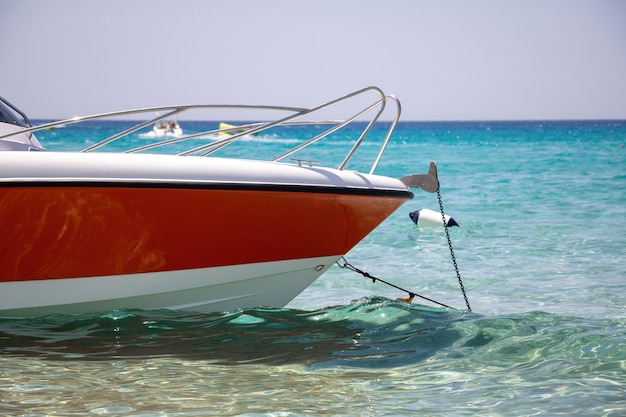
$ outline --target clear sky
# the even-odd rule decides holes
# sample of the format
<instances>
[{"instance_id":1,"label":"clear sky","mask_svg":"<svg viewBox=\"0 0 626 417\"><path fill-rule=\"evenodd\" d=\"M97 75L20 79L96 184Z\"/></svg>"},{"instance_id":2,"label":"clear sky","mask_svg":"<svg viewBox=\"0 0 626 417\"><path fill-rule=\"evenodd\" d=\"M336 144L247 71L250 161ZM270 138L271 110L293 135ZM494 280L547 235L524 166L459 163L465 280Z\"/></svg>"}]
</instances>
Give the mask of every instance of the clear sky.
<instances>
[{"instance_id":1,"label":"clear sky","mask_svg":"<svg viewBox=\"0 0 626 417\"><path fill-rule=\"evenodd\" d=\"M475 0L469 1L375 0L183 0L171 1L149 0L0 0L0 94L34 118L62 118L128 108L175 104L263 104L312 106L365 86L376 85L401 99L404 120L626 119L626 0Z\"/></svg>"}]
</instances>

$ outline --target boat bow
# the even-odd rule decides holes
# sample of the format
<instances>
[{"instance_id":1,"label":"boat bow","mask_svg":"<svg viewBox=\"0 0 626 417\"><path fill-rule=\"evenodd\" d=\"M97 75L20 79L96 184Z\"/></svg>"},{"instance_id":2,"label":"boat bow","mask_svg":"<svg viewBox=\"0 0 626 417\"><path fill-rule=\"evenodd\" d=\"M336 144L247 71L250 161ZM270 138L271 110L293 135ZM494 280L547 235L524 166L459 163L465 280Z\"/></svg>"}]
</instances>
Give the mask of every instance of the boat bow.
<instances>
[{"instance_id":1,"label":"boat bow","mask_svg":"<svg viewBox=\"0 0 626 417\"><path fill-rule=\"evenodd\" d=\"M263 305L284 306L414 195L407 187L419 187L432 193L439 187L434 162L427 173L398 179L373 173L399 119L400 101L372 86L312 108L265 106L197 105L137 109L75 118L33 127L29 123L0 131L0 143L19 139L30 142L35 135L62 127L114 118L122 130L76 152L0 152L0 215L4 233L0 245L0 315L35 315L53 312L77 313L124 308L167 308L218 311ZM174 137L145 139L138 147L136 137L162 120L197 111L225 111L252 112L278 112L280 116L265 122L240 122L211 128ZM378 141L380 148L366 174L349 168L363 144L373 136L374 127L391 101L396 111ZM316 133L277 155L263 156L265 149L255 135L277 135L277 129L286 128L291 134L301 126ZM344 159L328 164L302 163L338 155L315 152L315 145L341 131L354 136ZM315 115L373 93L374 100L343 119L318 119ZM246 154L260 157L256 160L227 156L229 150L256 145L260 147ZM130 123L141 115L148 116L145 120ZM208 120L233 120L217 117Z\"/></svg>"}]
</instances>

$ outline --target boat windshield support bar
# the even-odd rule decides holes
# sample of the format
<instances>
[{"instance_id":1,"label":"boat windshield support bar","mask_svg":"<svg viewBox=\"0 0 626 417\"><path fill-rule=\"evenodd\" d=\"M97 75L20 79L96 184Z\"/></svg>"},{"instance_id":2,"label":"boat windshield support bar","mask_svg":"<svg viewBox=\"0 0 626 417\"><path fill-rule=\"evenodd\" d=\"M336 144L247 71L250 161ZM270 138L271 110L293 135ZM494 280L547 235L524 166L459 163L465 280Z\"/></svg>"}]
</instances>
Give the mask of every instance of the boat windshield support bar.
<instances>
[{"instance_id":1,"label":"boat windshield support bar","mask_svg":"<svg viewBox=\"0 0 626 417\"><path fill-rule=\"evenodd\" d=\"M275 126L284 125L288 121L301 116L310 112L309 110L298 111L295 115L288 116L271 123L264 123L259 127L248 130L244 132L239 132L232 136L221 141L201 146L180 154L184 156L189 155L208 149L208 151L202 154L202 156L207 156L219 150L241 138L248 135L257 133Z\"/></svg>"},{"instance_id":2,"label":"boat windshield support bar","mask_svg":"<svg viewBox=\"0 0 626 417\"><path fill-rule=\"evenodd\" d=\"M89 152L95 149L99 148L120 138L139 130L156 122L162 119L172 116L181 112L181 108L167 113L166 115L156 117L148 121L139 124L131 128L118 133L91 146L81 151L82 152Z\"/></svg>"}]
</instances>

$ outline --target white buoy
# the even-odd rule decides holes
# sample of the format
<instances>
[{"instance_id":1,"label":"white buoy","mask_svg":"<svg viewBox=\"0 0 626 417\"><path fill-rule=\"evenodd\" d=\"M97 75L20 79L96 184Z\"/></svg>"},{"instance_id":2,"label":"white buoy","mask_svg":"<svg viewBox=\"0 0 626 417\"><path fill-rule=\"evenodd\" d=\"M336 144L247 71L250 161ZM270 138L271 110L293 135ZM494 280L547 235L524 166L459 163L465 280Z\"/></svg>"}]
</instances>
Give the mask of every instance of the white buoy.
<instances>
[{"instance_id":1,"label":"white buoy","mask_svg":"<svg viewBox=\"0 0 626 417\"><path fill-rule=\"evenodd\" d=\"M414 223L418 226L443 226L443 221L441 213L432 210L426 209L420 209L410 213L409 216ZM448 227L455 226L460 226L453 218L448 215L445 215L445 220Z\"/></svg>"}]
</instances>

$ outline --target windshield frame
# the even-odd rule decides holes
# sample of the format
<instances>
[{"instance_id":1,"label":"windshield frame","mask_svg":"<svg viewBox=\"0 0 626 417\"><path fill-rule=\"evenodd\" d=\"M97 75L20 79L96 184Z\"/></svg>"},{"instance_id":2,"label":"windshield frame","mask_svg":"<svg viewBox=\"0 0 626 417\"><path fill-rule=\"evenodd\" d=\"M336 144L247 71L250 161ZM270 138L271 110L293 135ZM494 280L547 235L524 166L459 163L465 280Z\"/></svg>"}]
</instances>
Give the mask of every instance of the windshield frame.
<instances>
[{"instance_id":1,"label":"windshield frame","mask_svg":"<svg viewBox=\"0 0 626 417\"><path fill-rule=\"evenodd\" d=\"M20 126L26 128L31 127L31 123L26 114L2 97L0 95L0 123L6 123L15 125Z\"/></svg>"}]
</instances>

